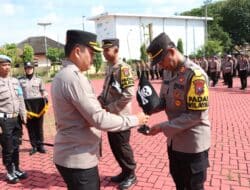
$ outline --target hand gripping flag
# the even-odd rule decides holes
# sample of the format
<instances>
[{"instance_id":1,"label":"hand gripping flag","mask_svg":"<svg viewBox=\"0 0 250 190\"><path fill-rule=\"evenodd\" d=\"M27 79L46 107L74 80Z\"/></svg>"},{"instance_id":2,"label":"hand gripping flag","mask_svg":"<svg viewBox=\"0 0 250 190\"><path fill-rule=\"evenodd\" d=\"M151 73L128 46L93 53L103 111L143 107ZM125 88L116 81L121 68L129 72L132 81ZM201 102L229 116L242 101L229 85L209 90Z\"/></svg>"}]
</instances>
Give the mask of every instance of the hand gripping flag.
<instances>
[{"instance_id":1,"label":"hand gripping flag","mask_svg":"<svg viewBox=\"0 0 250 190\"><path fill-rule=\"evenodd\" d=\"M38 118L42 116L48 109L48 101L44 98L34 98L32 99L25 99L25 104L27 112L27 117L30 118L34 118L32 117Z\"/></svg>"},{"instance_id":2,"label":"hand gripping flag","mask_svg":"<svg viewBox=\"0 0 250 190\"><path fill-rule=\"evenodd\" d=\"M151 84L146 78L143 74L142 74L140 78L139 84L138 86L137 95L136 97L140 107L143 109L144 113L148 114L148 115L152 114L159 104L160 102L159 96L157 94L155 90ZM143 134L148 134L150 129L147 125L143 125L138 128L138 132L139 132Z\"/></svg>"},{"instance_id":3,"label":"hand gripping flag","mask_svg":"<svg viewBox=\"0 0 250 190\"><path fill-rule=\"evenodd\" d=\"M148 114L148 115L152 114L157 107L159 105L160 101L159 97L155 90L151 84L146 78L144 75L141 75L140 80L138 86L137 95L136 97L140 107L143 109L144 113Z\"/></svg>"}]
</instances>

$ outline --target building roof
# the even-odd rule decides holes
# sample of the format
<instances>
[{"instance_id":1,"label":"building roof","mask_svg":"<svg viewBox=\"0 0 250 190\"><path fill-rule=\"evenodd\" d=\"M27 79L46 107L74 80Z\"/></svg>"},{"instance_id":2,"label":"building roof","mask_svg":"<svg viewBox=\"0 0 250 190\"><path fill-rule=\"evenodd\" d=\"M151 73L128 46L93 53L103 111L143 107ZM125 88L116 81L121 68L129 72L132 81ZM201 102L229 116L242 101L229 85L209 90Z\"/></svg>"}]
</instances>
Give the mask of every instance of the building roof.
<instances>
[{"instance_id":1,"label":"building roof","mask_svg":"<svg viewBox=\"0 0 250 190\"><path fill-rule=\"evenodd\" d=\"M31 45L33 47L35 55L36 54L45 54L45 40L44 36L37 36L35 37L30 37L17 44L17 46L18 48L23 49L24 45L27 44ZM48 48L58 48L62 49L64 48L64 44L61 43L54 40L50 38L46 37L47 47Z\"/></svg>"},{"instance_id":2,"label":"building roof","mask_svg":"<svg viewBox=\"0 0 250 190\"><path fill-rule=\"evenodd\" d=\"M102 18L109 17L136 17L153 18L161 18L172 19L176 19L197 20L213 20L213 18L211 17L204 17L188 16L168 16L156 15L142 14L138 14L116 13L110 13L107 12L100 14L96 16L90 17L87 19L93 21L98 20Z\"/></svg>"}]
</instances>

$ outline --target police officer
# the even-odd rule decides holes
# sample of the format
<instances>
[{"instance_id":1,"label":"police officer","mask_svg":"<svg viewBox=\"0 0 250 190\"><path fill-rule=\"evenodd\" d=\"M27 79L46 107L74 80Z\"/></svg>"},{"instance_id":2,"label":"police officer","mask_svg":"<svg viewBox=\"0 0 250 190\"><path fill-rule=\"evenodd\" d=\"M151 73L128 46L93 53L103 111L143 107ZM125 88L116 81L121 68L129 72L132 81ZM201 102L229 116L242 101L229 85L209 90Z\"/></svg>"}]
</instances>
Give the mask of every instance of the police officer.
<instances>
[{"instance_id":1,"label":"police officer","mask_svg":"<svg viewBox=\"0 0 250 190\"><path fill-rule=\"evenodd\" d=\"M208 73L208 62L206 58L204 57L202 57L200 64L201 68L207 73Z\"/></svg>"},{"instance_id":2,"label":"police officer","mask_svg":"<svg viewBox=\"0 0 250 190\"><path fill-rule=\"evenodd\" d=\"M208 79L207 75L202 68L191 61L186 59L177 49L173 42L171 40L165 33L161 33L152 41L147 49L150 58L153 64L159 64L166 70L171 71L171 75L165 75L169 78L164 78L161 89L160 96L161 102L159 105L158 110L165 110L169 120L167 121L153 125L149 132L149 135L155 135L162 131L167 138L170 172L176 185L176 190L182 190L186 189L193 190L203 190L206 178L207 168L209 165L208 156L208 152L210 145L210 123L208 119Z\"/></svg>"},{"instance_id":3,"label":"police officer","mask_svg":"<svg viewBox=\"0 0 250 190\"><path fill-rule=\"evenodd\" d=\"M104 85L103 90L98 98L103 107L108 111L115 114L120 115L125 115L132 114L132 99L135 93L133 76L132 75L132 70L130 66L119 59L119 39L113 38L109 39L104 39L102 42L103 54L108 63ZM128 130L117 132L108 132L108 138L111 149L114 155L122 170L120 174L111 178L112 182L120 183L120 189L128 188L129 187L136 182L136 178L135 173L136 164L134 158L132 149L129 143L131 132L129 128Z\"/></svg>"},{"instance_id":4,"label":"police officer","mask_svg":"<svg viewBox=\"0 0 250 190\"><path fill-rule=\"evenodd\" d=\"M19 80L22 88L25 101L28 102L37 101L35 100L39 98L46 99L43 101L47 101L47 92L46 92L44 83L41 78L35 76L34 71L34 66L35 65L30 62L25 62L24 64L25 76L21 77ZM37 152L37 151L41 153L46 153L46 152L42 143L44 142L43 128L44 114L38 116L34 116L28 115L26 127L27 125L28 133L29 137L32 148L30 151L30 155L31 155Z\"/></svg>"},{"instance_id":5,"label":"police officer","mask_svg":"<svg viewBox=\"0 0 250 190\"><path fill-rule=\"evenodd\" d=\"M0 100L0 125L2 133L1 135L2 155L3 163L6 168L7 172L7 181L10 183L18 183L19 179L23 179L27 178L27 173L19 169L19 146L21 143L22 128L18 121L18 115L20 114L21 119L23 123L26 123L26 114L23 96L21 87L17 79L9 76L10 71L11 67L11 60L8 56L4 55L0 55L0 95L1 93Z\"/></svg>"},{"instance_id":6,"label":"police officer","mask_svg":"<svg viewBox=\"0 0 250 190\"><path fill-rule=\"evenodd\" d=\"M225 82L228 86L228 88L232 88L233 84L233 76L234 64L232 58L232 56L231 55L227 55L227 57L223 65L223 70L225 81Z\"/></svg>"},{"instance_id":7,"label":"police officer","mask_svg":"<svg viewBox=\"0 0 250 190\"><path fill-rule=\"evenodd\" d=\"M63 68L56 75L52 83L52 99L55 116L56 128L57 132L55 137L54 150L54 161L58 170L62 176L69 190L100 190L100 182L97 165L100 154L100 148L101 130L108 131L114 131L127 130L132 127L147 122L148 116L141 112L136 115L125 115L121 116L110 113L103 109L97 98L89 81L83 72L88 70L93 63L93 59L95 52L100 52L102 49L97 46L96 35L87 31L75 30L68 30L66 34L66 40L65 51L66 59L63 63Z\"/></svg>"},{"instance_id":8,"label":"police officer","mask_svg":"<svg viewBox=\"0 0 250 190\"><path fill-rule=\"evenodd\" d=\"M214 87L218 82L218 72L219 68L218 68L220 64L218 60L218 57L217 56L213 56L209 66L210 70L209 69L210 73L210 77L212 81L212 86Z\"/></svg>"},{"instance_id":9,"label":"police officer","mask_svg":"<svg viewBox=\"0 0 250 190\"><path fill-rule=\"evenodd\" d=\"M249 66L247 58L243 55L239 55L238 66L238 74L240 78L241 83L241 87L240 90L244 90L247 86L247 82L248 70L248 64Z\"/></svg>"}]
</instances>

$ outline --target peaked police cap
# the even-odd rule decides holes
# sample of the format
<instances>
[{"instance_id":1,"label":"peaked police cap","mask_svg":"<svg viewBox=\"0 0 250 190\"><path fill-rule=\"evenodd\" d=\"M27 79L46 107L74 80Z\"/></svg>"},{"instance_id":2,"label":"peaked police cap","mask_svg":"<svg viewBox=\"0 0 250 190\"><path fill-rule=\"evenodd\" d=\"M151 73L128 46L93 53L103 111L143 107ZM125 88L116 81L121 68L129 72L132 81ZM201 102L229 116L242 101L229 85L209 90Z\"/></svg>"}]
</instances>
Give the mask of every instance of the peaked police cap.
<instances>
[{"instance_id":1,"label":"peaked police cap","mask_svg":"<svg viewBox=\"0 0 250 190\"><path fill-rule=\"evenodd\" d=\"M103 49L99 47L96 40L97 40L97 35L93 33L85 31L77 30L68 30L66 34L66 46L72 47L76 45L76 44L83 45L89 47L95 51L96 52L101 52L102 50Z\"/></svg>"},{"instance_id":2,"label":"peaked police cap","mask_svg":"<svg viewBox=\"0 0 250 190\"><path fill-rule=\"evenodd\" d=\"M163 59L164 55L166 55L167 51L168 48L175 47L174 43L171 40L167 34L163 32L153 39L153 41L152 41L147 49L147 53L151 62L152 65L154 65L158 63Z\"/></svg>"}]
</instances>

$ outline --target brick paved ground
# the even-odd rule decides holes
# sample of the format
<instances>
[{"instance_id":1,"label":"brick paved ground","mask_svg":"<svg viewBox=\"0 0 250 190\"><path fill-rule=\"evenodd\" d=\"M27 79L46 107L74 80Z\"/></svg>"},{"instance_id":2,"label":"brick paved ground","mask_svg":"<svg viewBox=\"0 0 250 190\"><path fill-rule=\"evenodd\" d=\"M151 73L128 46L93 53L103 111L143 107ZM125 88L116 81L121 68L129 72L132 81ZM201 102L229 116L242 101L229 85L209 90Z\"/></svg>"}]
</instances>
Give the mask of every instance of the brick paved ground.
<instances>
[{"instance_id":1,"label":"brick paved ground","mask_svg":"<svg viewBox=\"0 0 250 190\"><path fill-rule=\"evenodd\" d=\"M212 123L212 144L210 152L210 167L208 171L208 178L206 184L206 190L250 190L250 100L250 87L245 91L239 91L240 84L238 79L234 79L234 89L228 89L219 82L218 86L210 89L210 119ZM161 134L154 137L146 137L136 132L136 130L132 130L131 142L137 163L137 168L136 173L139 181L130 189L137 190L168 190L175 189L174 185L168 170L168 161L166 151L166 138ZM5 171L1 163L0 166L0 190L15 189L66 189L65 185L60 176L57 172L52 162L52 147L47 147L48 154L36 154L30 157L28 153L30 146L25 140L21 146L21 167L28 172L29 178L14 185L7 184L5 180ZM117 185L109 182L110 176L117 174L121 171L113 157L108 144L106 134L103 132L103 156L100 161L99 167L101 179L101 190L110 190L117 189ZM45 136L46 142L53 143L53 137L55 133L53 114L52 109L46 114ZM150 123L166 120L165 114L163 112L151 117ZM93 83L97 93L99 94L103 80L95 80ZM160 81L154 81L153 84L159 91ZM139 109L135 100L134 105L135 111ZM27 132L24 128L24 139L27 139ZM250 78L247 83L250 84Z\"/></svg>"}]
</instances>

